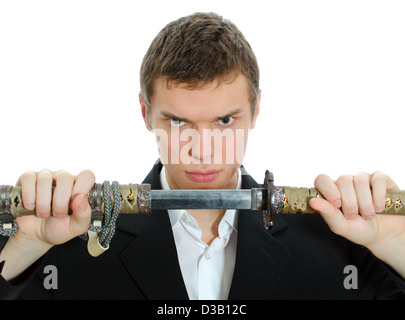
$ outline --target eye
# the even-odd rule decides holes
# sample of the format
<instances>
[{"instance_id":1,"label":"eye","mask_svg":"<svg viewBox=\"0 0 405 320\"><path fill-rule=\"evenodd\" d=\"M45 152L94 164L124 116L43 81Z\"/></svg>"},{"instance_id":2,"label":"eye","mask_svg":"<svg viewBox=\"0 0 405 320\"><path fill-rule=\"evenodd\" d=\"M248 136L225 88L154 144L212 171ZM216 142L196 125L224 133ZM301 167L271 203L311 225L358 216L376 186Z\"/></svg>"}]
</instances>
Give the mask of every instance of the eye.
<instances>
[{"instance_id":1,"label":"eye","mask_svg":"<svg viewBox=\"0 0 405 320\"><path fill-rule=\"evenodd\" d=\"M170 119L170 125L174 127L180 127L184 125L185 123L186 122L176 119Z\"/></svg>"},{"instance_id":2,"label":"eye","mask_svg":"<svg viewBox=\"0 0 405 320\"><path fill-rule=\"evenodd\" d=\"M227 126L231 125L234 121L235 119L232 117L228 117L226 118L225 118L221 120L218 121L219 124L223 126Z\"/></svg>"}]
</instances>

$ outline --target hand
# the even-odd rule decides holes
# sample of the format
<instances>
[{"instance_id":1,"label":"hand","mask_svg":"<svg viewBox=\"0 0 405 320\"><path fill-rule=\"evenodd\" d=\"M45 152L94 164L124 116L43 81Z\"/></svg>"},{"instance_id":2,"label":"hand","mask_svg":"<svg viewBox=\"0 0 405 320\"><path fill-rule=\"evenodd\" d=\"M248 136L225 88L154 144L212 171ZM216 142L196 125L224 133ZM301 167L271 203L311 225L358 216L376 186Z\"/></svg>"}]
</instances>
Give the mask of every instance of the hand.
<instances>
[{"instance_id":1,"label":"hand","mask_svg":"<svg viewBox=\"0 0 405 320\"><path fill-rule=\"evenodd\" d=\"M377 212L382 212L385 208L386 191L390 189L398 189L396 183L384 173L378 172L373 174L361 173L355 176L341 176L335 181L325 175L319 175L315 181L315 186L326 199L311 199L310 206L321 214L333 232L344 237L353 242L367 247L379 258L392 266L402 274L405 274L405 254L403 249L405 245L405 217L390 215L376 215Z\"/></svg>"},{"instance_id":2,"label":"hand","mask_svg":"<svg viewBox=\"0 0 405 320\"><path fill-rule=\"evenodd\" d=\"M17 218L16 221L19 227L19 230L14 237L28 239L52 246L64 243L86 232L90 223L91 215L91 210L86 197L95 182L94 174L90 171L83 171L79 175L74 176L63 170L55 172L47 170L43 170L39 172L27 172L22 175L17 182L17 186L21 186L22 192L22 198L23 206L27 209L32 211L35 207L36 216L28 216ZM72 209L72 214L68 215L69 209ZM52 195L52 187L55 186L54 190Z\"/></svg>"}]
</instances>

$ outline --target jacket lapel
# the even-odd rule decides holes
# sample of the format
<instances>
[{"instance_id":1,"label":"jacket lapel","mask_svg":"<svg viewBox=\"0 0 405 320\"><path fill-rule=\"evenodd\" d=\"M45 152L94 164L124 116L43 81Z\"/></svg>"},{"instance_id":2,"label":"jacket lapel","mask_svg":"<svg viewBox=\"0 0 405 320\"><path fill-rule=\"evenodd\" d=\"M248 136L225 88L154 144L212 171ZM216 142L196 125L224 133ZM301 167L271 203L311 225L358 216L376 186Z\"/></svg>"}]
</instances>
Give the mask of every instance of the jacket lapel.
<instances>
[{"instance_id":1,"label":"jacket lapel","mask_svg":"<svg viewBox=\"0 0 405 320\"><path fill-rule=\"evenodd\" d=\"M177 257L177 253L170 224L168 218L167 211L153 211L154 220L144 228L121 254L120 257L134 281L148 299L161 299L165 300L176 299L184 300L188 298Z\"/></svg>"},{"instance_id":2,"label":"jacket lapel","mask_svg":"<svg viewBox=\"0 0 405 320\"><path fill-rule=\"evenodd\" d=\"M275 237L280 233L288 227L285 221L281 216L275 216L275 226L270 230L265 230L263 223L263 217L261 212L246 210L240 210L239 215L237 253L234 274L229 296L229 300L248 299L265 299L269 297L289 262L291 257L291 252ZM259 185L245 172L242 181L242 188L245 189L263 187Z\"/></svg>"},{"instance_id":3,"label":"jacket lapel","mask_svg":"<svg viewBox=\"0 0 405 320\"><path fill-rule=\"evenodd\" d=\"M184 300L188 298L178 261L177 253L170 222L168 215L167 210L154 210L151 214L138 216L136 220L128 216L122 215L117 225L117 229L135 235L135 237L119 256L135 283L145 295L147 299L165 299L163 300L177 299ZM150 184L152 189L161 189L159 175L162 165L158 162L143 182Z\"/></svg>"}]
</instances>

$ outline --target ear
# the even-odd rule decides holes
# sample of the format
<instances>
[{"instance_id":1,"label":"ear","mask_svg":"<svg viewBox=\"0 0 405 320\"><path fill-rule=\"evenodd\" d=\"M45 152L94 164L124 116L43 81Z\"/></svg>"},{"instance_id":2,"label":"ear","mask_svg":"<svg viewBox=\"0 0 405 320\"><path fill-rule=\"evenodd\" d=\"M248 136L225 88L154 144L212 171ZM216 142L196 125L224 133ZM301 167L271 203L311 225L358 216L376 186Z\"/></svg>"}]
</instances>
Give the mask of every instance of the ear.
<instances>
[{"instance_id":1,"label":"ear","mask_svg":"<svg viewBox=\"0 0 405 320\"><path fill-rule=\"evenodd\" d=\"M139 100L141 108L142 117L143 117L146 128L150 131L152 131L152 130L148 123L148 116L147 109L143 102L141 93L139 93Z\"/></svg>"},{"instance_id":2,"label":"ear","mask_svg":"<svg viewBox=\"0 0 405 320\"><path fill-rule=\"evenodd\" d=\"M255 109L255 113L254 113L252 121L251 128L250 128L251 130L254 129L256 122L258 116L260 112L260 108L261 94L261 90L260 90L258 95L257 104Z\"/></svg>"}]
</instances>

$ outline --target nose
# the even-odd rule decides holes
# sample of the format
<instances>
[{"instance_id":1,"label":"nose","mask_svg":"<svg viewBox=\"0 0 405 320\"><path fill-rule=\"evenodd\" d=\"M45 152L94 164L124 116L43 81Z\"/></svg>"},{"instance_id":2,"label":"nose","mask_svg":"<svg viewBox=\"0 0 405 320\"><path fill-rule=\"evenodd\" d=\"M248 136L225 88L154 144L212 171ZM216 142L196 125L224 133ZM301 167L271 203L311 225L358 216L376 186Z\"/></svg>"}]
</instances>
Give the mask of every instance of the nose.
<instances>
[{"instance_id":1,"label":"nose","mask_svg":"<svg viewBox=\"0 0 405 320\"><path fill-rule=\"evenodd\" d=\"M197 162L205 164L211 164L211 161L214 154L214 143L211 137L211 129L201 129L199 130L194 130L191 139L192 139L191 143L191 147L189 150L189 156L197 161Z\"/></svg>"}]
</instances>

